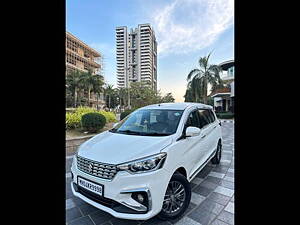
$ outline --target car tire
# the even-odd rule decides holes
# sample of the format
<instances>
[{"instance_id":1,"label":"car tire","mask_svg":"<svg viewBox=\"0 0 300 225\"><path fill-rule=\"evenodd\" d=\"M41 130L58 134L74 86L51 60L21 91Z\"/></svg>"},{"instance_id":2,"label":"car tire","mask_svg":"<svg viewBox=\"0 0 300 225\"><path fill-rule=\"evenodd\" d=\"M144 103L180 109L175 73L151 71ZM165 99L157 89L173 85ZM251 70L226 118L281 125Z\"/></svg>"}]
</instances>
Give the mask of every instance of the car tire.
<instances>
[{"instance_id":1,"label":"car tire","mask_svg":"<svg viewBox=\"0 0 300 225\"><path fill-rule=\"evenodd\" d=\"M211 159L212 164L219 164L221 160L222 152L222 146L220 140L218 143L217 150L214 157Z\"/></svg>"},{"instance_id":2,"label":"car tire","mask_svg":"<svg viewBox=\"0 0 300 225\"><path fill-rule=\"evenodd\" d=\"M158 215L158 217L163 220L175 219L179 217L185 212L189 205L191 197L191 188L190 184L186 178L186 177L179 173L175 173L172 177L168 185L161 212ZM174 204L170 208L174 206L178 207L177 211L171 212L172 210L168 212L168 211L170 204ZM184 199L182 195L181 195L179 200L177 194L182 192L182 187L184 191ZM176 194L176 189L177 187L179 191ZM171 199L168 203L169 195ZM180 206L176 205L180 202ZM175 194L174 191L173 186L174 188L175 186ZM170 203L171 200L172 203ZM172 196L173 193L173 198Z\"/></svg>"}]
</instances>

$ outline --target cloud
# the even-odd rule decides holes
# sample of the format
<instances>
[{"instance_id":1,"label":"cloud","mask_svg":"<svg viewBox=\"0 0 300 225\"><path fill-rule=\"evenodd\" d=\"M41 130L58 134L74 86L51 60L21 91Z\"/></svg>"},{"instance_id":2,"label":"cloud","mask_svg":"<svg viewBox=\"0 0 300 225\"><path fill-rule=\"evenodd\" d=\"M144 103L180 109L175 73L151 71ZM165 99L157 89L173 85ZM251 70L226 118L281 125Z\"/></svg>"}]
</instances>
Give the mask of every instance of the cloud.
<instances>
[{"instance_id":1,"label":"cloud","mask_svg":"<svg viewBox=\"0 0 300 225\"><path fill-rule=\"evenodd\" d=\"M156 35L158 43L158 52L162 55L167 55L171 53L187 53L202 49L209 46L217 40L218 36L233 24L234 10L234 0L176 0L171 3L154 11L151 17L152 22Z\"/></svg>"}]
</instances>

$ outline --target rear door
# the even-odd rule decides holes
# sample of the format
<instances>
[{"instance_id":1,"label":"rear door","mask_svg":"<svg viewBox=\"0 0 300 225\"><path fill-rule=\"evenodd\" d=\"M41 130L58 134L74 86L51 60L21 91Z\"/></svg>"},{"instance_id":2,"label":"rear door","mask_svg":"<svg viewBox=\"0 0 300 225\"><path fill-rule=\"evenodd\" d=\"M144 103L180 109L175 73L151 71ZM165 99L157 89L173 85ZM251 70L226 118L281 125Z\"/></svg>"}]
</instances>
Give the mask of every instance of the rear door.
<instances>
[{"instance_id":1,"label":"rear door","mask_svg":"<svg viewBox=\"0 0 300 225\"><path fill-rule=\"evenodd\" d=\"M201 127L201 136L203 141L205 141L206 145L204 151L203 158L205 158L205 160L211 155L214 144L213 141L213 129L214 129L211 116L210 115L208 109L200 109L198 110Z\"/></svg>"}]
</instances>

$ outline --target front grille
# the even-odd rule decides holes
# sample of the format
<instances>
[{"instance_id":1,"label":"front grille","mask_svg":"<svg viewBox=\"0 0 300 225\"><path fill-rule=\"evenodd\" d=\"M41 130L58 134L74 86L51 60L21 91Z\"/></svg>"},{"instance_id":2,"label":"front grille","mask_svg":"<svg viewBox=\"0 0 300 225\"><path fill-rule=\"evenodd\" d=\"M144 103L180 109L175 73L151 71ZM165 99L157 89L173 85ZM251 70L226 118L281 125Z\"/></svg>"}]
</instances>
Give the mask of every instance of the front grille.
<instances>
[{"instance_id":1,"label":"front grille","mask_svg":"<svg viewBox=\"0 0 300 225\"><path fill-rule=\"evenodd\" d=\"M82 157L78 156L77 157L77 166L79 170L86 173L103 179L112 180L116 174L117 172L116 166L115 165L107 164L102 163L86 159Z\"/></svg>"}]
</instances>

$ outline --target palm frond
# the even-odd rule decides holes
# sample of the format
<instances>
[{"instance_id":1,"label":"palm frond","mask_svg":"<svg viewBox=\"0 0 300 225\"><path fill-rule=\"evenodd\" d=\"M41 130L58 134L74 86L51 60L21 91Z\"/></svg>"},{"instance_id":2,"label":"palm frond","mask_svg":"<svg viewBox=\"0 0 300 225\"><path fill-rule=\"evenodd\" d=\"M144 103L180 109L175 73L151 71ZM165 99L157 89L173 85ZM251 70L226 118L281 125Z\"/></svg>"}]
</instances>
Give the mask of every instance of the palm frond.
<instances>
[{"instance_id":1,"label":"palm frond","mask_svg":"<svg viewBox=\"0 0 300 225\"><path fill-rule=\"evenodd\" d=\"M198 69L194 69L190 71L187 77L187 81L191 80L192 76L198 75L198 74L202 72Z\"/></svg>"}]
</instances>

